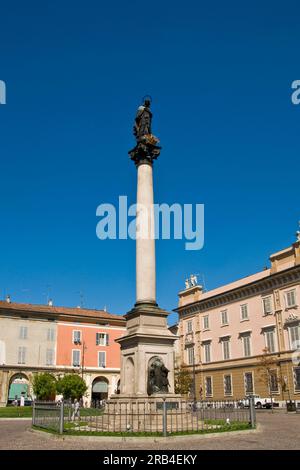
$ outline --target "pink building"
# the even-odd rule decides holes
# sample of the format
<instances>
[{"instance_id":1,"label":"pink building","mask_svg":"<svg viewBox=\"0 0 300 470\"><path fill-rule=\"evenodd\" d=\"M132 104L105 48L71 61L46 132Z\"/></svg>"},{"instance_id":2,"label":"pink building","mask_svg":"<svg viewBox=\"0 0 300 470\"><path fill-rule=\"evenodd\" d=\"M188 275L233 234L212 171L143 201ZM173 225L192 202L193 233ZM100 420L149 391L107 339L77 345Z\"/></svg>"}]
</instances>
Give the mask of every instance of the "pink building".
<instances>
[{"instance_id":1,"label":"pink building","mask_svg":"<svg viewBox=\"0 0 300 470\"><path fill-rule=\"evenodd\" d=\"M74 370L82 374L89 388L89 393L88 401L92 402L103 399L107 399L109 396L117 391L119 378L120 366L120 349L119 344L114 341L125 333L125 321L123 317L102 311L79 309L64 309L66 314L64 319L60 319L57 325L57 345L56 364L58 369L63 370Z\"/></svg>"},{"instance_id":2,"label":"pink building","mask_svg":"<svg viewBox=\"0 0 300 470\"><path fill-rule=\"evenodd\" d=\"M271 393L278 402L291 398L300 400L300 357L295 361L295 356L300 350L300 239L291 246L270 256L271 264L270 268L205 293L200 286L191 287L179 293L179 305L177 311L179 315L180 353L181 363L193 373L195 377L197 396L216 399L234 398L239 399L250 393L269 398Z\"/></svg>"}]
</instances>

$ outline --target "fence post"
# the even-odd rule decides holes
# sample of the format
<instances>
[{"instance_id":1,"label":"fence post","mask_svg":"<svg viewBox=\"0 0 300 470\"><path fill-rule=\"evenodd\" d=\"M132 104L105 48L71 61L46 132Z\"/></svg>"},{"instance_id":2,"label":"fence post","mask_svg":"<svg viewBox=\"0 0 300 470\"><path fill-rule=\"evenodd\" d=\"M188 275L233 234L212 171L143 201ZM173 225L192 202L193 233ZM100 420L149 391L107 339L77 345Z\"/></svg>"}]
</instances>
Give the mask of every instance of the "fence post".
<instances>
[{"instance_id":1,"label":"fence post","mask_svg":"<svg viewBox=\"0 0 300 470\"><path fill-rule=\"evenodd\" d=\"M166 399L164 396L163 401L163 436L166 437L167 437L167 406Z\"/></svg>"},{"instance_id":2,"label":"fence post","mask_svg":"<svg viewBox=\"0 0 300 470\"><path fill-rule=\"evenodd\" d=\"M254 428L255 428L256 422L256 414L254 398L255 397L251 396L249 398L249 405L250 419L251 427Z\"/></svg>"},{"instance_id":3,"label":"fence post","mask_svg":"<svg viewBox=\"0 0 300 470\"><path fill-rule=\"evenodd\" d=\"M60 412L59 429L59 433L62 434L63 434L64 428L64 402L62 399L60 406Z\"/></svg>"},{"instance_id":4,"label":"fence post","mask_svg":"<svg viewBox=\"0 0 300 470\"><path fill-rule=\"evenodd\" d=\"M33 404L32 415L32 425L35 426L35 400L33 400Z\"/></svg>"}]
</instances>

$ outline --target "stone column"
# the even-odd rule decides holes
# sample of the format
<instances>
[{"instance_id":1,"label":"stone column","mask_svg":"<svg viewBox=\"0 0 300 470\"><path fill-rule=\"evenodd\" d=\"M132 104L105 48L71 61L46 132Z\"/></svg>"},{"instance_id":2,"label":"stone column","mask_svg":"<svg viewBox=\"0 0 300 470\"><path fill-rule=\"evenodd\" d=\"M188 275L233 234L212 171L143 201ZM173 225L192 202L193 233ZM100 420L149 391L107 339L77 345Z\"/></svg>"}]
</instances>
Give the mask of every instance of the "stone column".
<instances>
[{"instance_id":1,"label":"stone column","mask_svg":"<svg viewBox=\"0 0 300 470\"><path fill-rule=\"evenodd\" d=\"M155 262L155 236L153 194L153 175L152 162L145 160L141 160L137 165L137 194L136 237L136 304L149 303L156 304L156 285Z\"/></svg>"}]
</instances>

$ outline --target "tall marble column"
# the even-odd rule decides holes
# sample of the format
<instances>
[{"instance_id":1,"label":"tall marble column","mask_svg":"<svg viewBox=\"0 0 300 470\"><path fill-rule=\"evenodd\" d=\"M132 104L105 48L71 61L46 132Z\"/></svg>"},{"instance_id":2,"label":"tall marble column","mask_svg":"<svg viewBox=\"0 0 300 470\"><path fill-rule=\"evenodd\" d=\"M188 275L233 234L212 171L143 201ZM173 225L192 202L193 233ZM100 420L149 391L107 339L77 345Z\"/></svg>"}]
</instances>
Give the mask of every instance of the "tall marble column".
<instances>
[{"instance_id":1,"label":"tall marble column","mask_svg":"<svg viewBox=\"0 0 300 470\"><path fill-rule=\"evenodd\" d=\"M157 146L158 140L151 132L152 113L150 109L150 100L145 100L144 104L138 108L134 129L134 134L137 140L137 145L129 153L137 169L137 202L136 225L136 302L133 308L125 315L126 321L126 334L116 340L121 346L120 394L111 398L117 400L121 398L130 400L154 398L161 399L163 395L168 395L168 399L178 399L174 392L174 341L178 338L169 331L167 321L168 313L157 305L156 298L155 230L153 184L153 163L160 154L160 147ZM152 364L157 368L168 372L168 384L160 385L155 388L149 379Z\"/></svg>"},{"instance_id":2,"label":"tall marble column","mask_svg":"<svg viewBox=\"0 0 300 470\"><path fill-rule=\"evenodd\" d=\"M147 303L156 304L156 284L155 261L155 240L154 236L155 232L154 220L153 191L153 174L152 161L143 160L137 164L137 204L136 227L137 232L136 243L136 304Z\"/></svg>"}]
</instances>

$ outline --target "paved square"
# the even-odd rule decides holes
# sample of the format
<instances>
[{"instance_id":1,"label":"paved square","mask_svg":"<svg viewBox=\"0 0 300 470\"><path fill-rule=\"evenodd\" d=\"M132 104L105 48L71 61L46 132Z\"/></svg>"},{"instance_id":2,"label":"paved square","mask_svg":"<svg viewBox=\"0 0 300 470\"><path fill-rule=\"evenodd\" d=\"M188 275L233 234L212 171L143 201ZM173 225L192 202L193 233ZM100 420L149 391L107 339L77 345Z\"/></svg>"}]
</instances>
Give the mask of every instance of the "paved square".
<instances>
[{"instance_id":1,"label":"paved square","mask_svg":"<svg viewBox=\"0 0 300 470\"><path fill-rule=\"evenodd\" d=\"M144 449L167 450L193 450L210 449L217 450L270 449L300 449L300 414L288 414L283 411L277 411L273 414L269 411L259 411L257 414L258 430L254 432L243 432L226 434L199 436L194 436L175 438L170 438L169 441L149 438L145 443L145 438L141 440L137 438L133 440L121 441L118 437L114 443L113 438L108 439L104 437L92 438L70 438L57 437L50 434L31 432L31 421L25 420L1 420L0 449L42 449L57 450L61 449L94 450L131 450Z\"/></svg>"}]
</instances>

